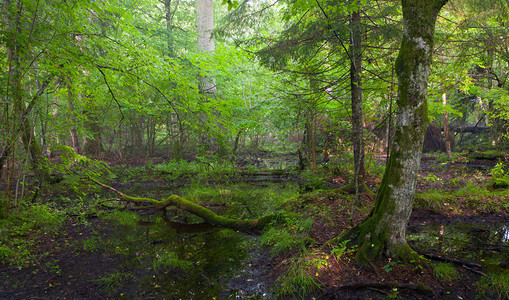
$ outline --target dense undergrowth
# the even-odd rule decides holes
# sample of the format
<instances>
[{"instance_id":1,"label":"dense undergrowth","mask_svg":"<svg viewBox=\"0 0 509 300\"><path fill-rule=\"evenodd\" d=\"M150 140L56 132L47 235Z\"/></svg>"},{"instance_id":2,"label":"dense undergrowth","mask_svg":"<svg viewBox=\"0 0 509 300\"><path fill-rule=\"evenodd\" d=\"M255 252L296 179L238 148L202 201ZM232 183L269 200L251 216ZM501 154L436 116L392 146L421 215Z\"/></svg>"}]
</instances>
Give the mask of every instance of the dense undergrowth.
<instances>
[{"instance_id":1,"label":"dense undergrowth","mask_svg":"<svg viewBox=\"0 0 509 300\"><path fill-rule=\"evenodd\" d=\"M345 183L349 174L348 167L336 164L322 165L318 170L299 173L300 183L289 189L266 184L256 185L230 182L240 173L230 161L211 162L207 161L187 162L182 160L156 164L150 163L142 167L112 166L110 172L95 172L86 176L101 175L111 182L128 185L126 190L157 198L168 196L159 184L153 189L147 188L144 181L171 182L187 182L177 193L194 202L210 205L228 206L219 213L232 218L254 218L278 210L280 216L260 233L260 244L267 249L270 257L277 265L274 281L274 296L303 297L326 286L326 279L337 266L343 264L342 268L350 264L355 253L355 245L348 245L336 238L354 222L359 221L368 214L372 199L365 198L362 207L352 206L353 195L336 190L334 183ZM51 253L38 251L38 243L47 238L57 239L62 237L62 227L70 221L86 226L91 217L99 216L104 222L135 229L143 220L133 207L111 201L103 202L112 197L81 177L72 174L64 176L62 183L42 189L38 202L19 205L0 220L0 261L20 269L32 266L57 270L59 266L38 264ZM441 214L454 215L484 213L509 214L509 190L505 188L508 180L507 164L500 162L487 172L473 171L455 166L466 159L463 155L457 155L450 161L440 157L435 158L436 163L420 174L419 181L420 188L415 201L415 208L431 210ZM150 269L157 274L175 270L185 272L196 266L173 250L160 250L152 255ZM489 273L476 283L479 297L484 298L494 297L503 298L509 296L509 290L507 274ZM119 244L108 244L97 234L81 242L80 250L92 252L111 247L116 254L129 255L133 250ZM462 276L451 263L431 263L433 276L444 282L457 283ZM128 274L116 271L95 280L97 285L104 286L105 290L113 291L133 277ZM172 220L177 222L200 223L199 217L172 210ZM383 164L372 163L370 185L375 189L383 170ZM398 262L389 261L382 266L386 273L401 267ZM219 186L209 185L209 181L221 181ZM242 172L260 172L260 170L248 168ZM161 216L149 222L162 223ZM411 269L423 268L416 265Z\"/></svg>"}]
</instances>

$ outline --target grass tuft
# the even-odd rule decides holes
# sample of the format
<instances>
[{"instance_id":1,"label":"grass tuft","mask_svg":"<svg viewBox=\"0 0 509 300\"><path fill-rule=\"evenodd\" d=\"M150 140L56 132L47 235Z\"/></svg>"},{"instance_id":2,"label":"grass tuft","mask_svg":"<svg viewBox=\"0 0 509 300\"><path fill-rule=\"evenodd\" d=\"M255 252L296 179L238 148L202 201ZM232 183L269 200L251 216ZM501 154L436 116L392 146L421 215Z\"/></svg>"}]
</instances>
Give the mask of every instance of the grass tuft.
<instances>
[{"instance_id":1,"label":"grass tuft","mask_svg":"<svg viewBox=\"0 0 509 300\"><path fill-rule=\"evenodd\" d=\"M509 273L490 273L487 277L483 277L477 284L477 286L480 292L477 296L478 299L509 299Z\"/></svg>"},{"instance_id":2,"label":"grass tuft","mask_svg":"<svg viewBox=\"0 0 509 300\"><path fill-rule=\"evenodd\" d=\"M434 273L439 279L451 282L456 280L460 278L461 276L458 272L456 268L450 263L435 263L437 264L433 264Z\"/></svg>"}]
</instances>

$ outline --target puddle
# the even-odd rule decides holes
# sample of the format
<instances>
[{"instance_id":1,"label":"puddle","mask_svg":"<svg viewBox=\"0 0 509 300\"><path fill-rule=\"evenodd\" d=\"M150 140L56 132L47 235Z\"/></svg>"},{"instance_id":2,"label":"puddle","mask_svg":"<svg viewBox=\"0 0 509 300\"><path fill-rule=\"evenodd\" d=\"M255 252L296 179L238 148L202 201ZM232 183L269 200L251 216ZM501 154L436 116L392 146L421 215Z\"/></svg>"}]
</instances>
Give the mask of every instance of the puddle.
<instances>
[{"instance_id":1,"label":"puddle","mask_svg":"<svg viewBox=\"0 0 509 300\"><path fill-rule=\"evenodd\" d=\"M159 214L142 217L134 215L132 224L117 225L114 230L115 234L103 242L104 249L125 256L125 262L119 269L129 279L111 296L122 296L150 298L167 297L173 299L269 299L271 295L269 289L271 284L263 281L263 275L271 270L264 270L265 264L257 236L205 224L200 224L201 219L184 212L169 210L167 220ZM221 215L237 218L255 218L273 211L283 203L298 194L298 184L284 183L272 184L237 184L214 186L199 185L186 187L175 192L196 202L213 204L224 203L225 205L211 206L211 210L220 210ZM170 191L155 191L145 190L143 194L147 196L158 194L159 198L172 194Z\"/></svg>"},{"instance_id":2,"label":"puddle","mask_svg":"<svg viewBox=\"0 0 509 300\"><path fill-rule=\"evenodd\" d=\"M495 272L501 272L507 269L507 265L509 258L509 224L470 224L458 223L449 225L428 225L424 224L410 227L408 228L407 237L408 243L415 249L426 251L442 256L480 263L486 271Z\"/></svg>"}]
</instances>

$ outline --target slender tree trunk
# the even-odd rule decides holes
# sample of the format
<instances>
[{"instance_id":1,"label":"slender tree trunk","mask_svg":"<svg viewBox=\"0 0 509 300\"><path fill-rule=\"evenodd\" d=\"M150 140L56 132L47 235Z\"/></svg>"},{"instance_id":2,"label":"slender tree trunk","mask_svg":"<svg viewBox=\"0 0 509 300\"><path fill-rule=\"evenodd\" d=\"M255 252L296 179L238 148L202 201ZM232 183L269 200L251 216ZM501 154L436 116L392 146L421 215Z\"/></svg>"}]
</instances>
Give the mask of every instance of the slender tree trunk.
<instances>
[{"instance_id":1,"label":"slender tree trunk","mask_svg":"<svg viewBox=\"0 0 509 300\"><path fill-rule=\"evenodd\" d=\"M93 155L91 156L99 157L103 151L102 140L102 129L99 120L99 112L93 111L95 109L94 105L90 105L90 110L83 114L86 115L86 120L84 123L84 125L87 130L93 137L86 136L83 145L83 152L88 155ZM94 101L93 99L90 101Z\"/></svg>"},{"instance_id":2,"label":"slender tree trunk","mask_svg":"<svg viewBox=\"0 0 509 300\"><path fill-rule=\"evenodd\" d=\"M452 157L451 136L450 131L448 118L448 114L447 110L444 110L444 137L446 152L449 159L453 158ZM443 103L444 109L446 109L447 101L447 96L445 92L442 96Z\"/></svg>"},{"instance_id":3,"label":"slender tree trunk","mask_svg":"<svg viewBox=\"0 0 509 300\"><path fill-rule=\"evenodd\" d=\"M355 203L359 203L359 192L364 181L364 154L363 131L362 93L361 79L362 65L362 38L360 10L352 13L350 22L351 32L351 42L352 46L350 74L351 86L351 98L352 120L352 141L354 152L354 175L355 197Z\"/></svg>"},{"instance_id":4,"label":"slender tree trunk","mask_svg":"<svg viewBox=\"0 0 509 300\"><path fill-rule=\"evenodd\" d=\"M181 142L183 133L181 130L173 128L174 125L173 118L174 120L173 113L170 112L169 121L167 125L171 140L172 145L173 158L176 160L182 160L182 151ZM165 0L165 13L167 36L167 44L168 54L170 57L174 57L173 40L173 33L172 22L176 7L173 11L171 7L172 0ZM178 124L178 120L176 120L174 124ZM178 6L178 0L177 3Z\"/></svg>"},{"instance_id":5,"label":"slender tree trunk","mask_svg":"<svg viewBox=\"0 0 509 300\"><path fill-rule=\"evenodd\" d=\"M70 131L72 148L74 149L76 153L81 154L81 152L77 130L77 125L76 127L77 122L75 116L75 110L73 101L74 97L74 96L71 89L71 84L69 76L68 78L68 96L69 114L69 118L71 123L71 127Z\"/></svg>"},{"instance_id":6,"label":"slender tree trunk","mask_svg":"<svg viewBox=\"0 0 509 300\"><path fill-rule=\"evenodd\" d=\"M173 12L171 8L171 4L172 0L166 0L164 1L165 9L165 13L167 36L167 44L168 54L170 57L174 55L173 47L172 26Z\"/></svg>"},{"instance_id":7,"label":"slender tree trunk","mask_svg":"<svg viewBox=\"0 0 509 300\"><path fill-rule=\"evenodd\" d=\"M362 223L348 232L342 237L360 245L357 257L358 263L383 255L407 262L415 256L405 240L406 228L412 208L417 180L417 173L420 162L424 135L426 131L428 121L427 92L428 79L433 49L435 22L440 10L447 0L402 0L403 21L404 27L403 38L398 57L395 64L399 87L398 108L393 145L389 161L370 216Z\"/></svg>"}]
</instances>

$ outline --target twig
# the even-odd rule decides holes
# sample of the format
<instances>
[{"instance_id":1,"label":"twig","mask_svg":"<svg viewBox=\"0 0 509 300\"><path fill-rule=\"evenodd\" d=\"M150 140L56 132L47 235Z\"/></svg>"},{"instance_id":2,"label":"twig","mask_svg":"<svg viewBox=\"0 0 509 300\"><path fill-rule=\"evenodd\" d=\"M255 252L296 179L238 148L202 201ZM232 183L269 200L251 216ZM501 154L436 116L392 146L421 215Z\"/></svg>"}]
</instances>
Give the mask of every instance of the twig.
<instances>
[{"instance_id":1,"label":"twig","mask_svg":"<svg viewBox=\"0 0 509 300\"><path fill-rule=\"evenodd\" d=\"M469 267L465 265L463 265L464 268L475 273L485 277L487 277L487 275L486 274L482 272Z\"/></svg>"},{"instance_id":2,"label":"twig","mask_svg":"<svg viewBox=\"0 0 509 300\"><path fill-rule=\"evenodd\" d=\"M441 256L429 253L423 253L423 255L431 259L459 264L465 266L467 266L475 268L481 268L483 267L479 264L471 262L453 258Z\"/></svg>"},{"instance_id":3,"label":"twig","mask_svg":"<svg viewBox=\"0 0 509 300\"><path fill-rule=\"evenodd\" d=\"M108 199L103 200L99 202L98 203L98 204L102 204L106 202L113 201L122 201L122 199L120 198L110 198Z\"/></svg>"}]
</instances>

